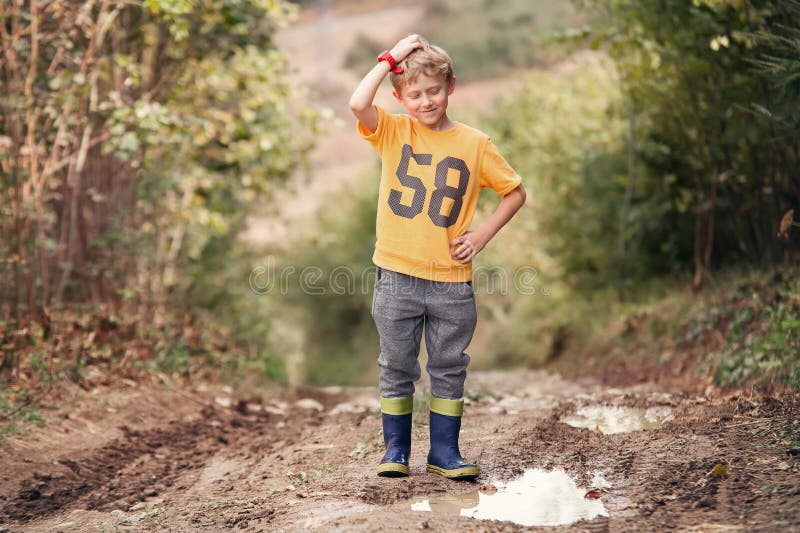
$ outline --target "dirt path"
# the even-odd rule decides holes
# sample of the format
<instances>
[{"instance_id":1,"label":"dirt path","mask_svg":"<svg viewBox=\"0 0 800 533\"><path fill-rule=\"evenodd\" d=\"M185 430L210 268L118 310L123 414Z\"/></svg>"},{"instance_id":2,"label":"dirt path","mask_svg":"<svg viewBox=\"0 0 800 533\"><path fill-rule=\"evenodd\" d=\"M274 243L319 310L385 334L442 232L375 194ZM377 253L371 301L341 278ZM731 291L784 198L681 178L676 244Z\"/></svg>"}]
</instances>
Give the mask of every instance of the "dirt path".
<instances>
[{"instance_id":1,"label":"dirt path","mask_svg":"<svg viewBox=\"0 0 800 533\"><path fill-rule=\"evenodd\" d=\"M50 415L47 426L22 436L8 438L0 449L0 531L215 531L234 530L406 531L411 530L514 531L528 528L508 522L491 522L457 515L494 496L477 489L490 482L506 493L503 483L535 468L546 474L563 471L580 495L597 488L600 516L561 527L567 531L687 530L692 531L800 531L800 458L796 449L800 403L797 397L691 397L638 387L623 390L604 388L590 382L576 383L538 372L490 372L470 375L461 452L479 461L483 473L475 483L451 482L423 471L427 447L427 418L424 404L415 415L411 477L404 479L377 478L373 471L383 452L375 390L308 389L242 401L223 391L99 390L78 407L70 406ZM581 429L562 422L596 404L647 410L663 421L651 429L612 434L609 428ZM530 517L569 502L556 488L551 494L535 493L525 502Z\"/></svg>"},{"instance_id":2,"label":"dirt path","mask_svg":"<svg viewBox=\"0 0 800 533\"><path fill-rule=\"evenodd\" d=\"M800 399L796 396L697 396L645 387L612 389L591 381L572 382L541 372L472 372L461 442L464 455L479 462L483 473L475 483L451 482L425 472L427 414L422 394L415 416L410 478L380 479L373 470L384 452L375 389L306 389L241 398L222 388L159 390L130 383L129 389L97 389L47 415L47 425L0 443L0 531L308 531L516 531L530 528L510 521L485 521L463 515L513 493L510 482L530 470L541 479L566 481L527 493L518 523L532 517L564 531L800 531ZM319 209L319 199L342 187L357 186L362 172L375 160L368 146L355 136L337 87L353 85L352 78L329 77L332 90L324 97L347 124L323 139L313 156L312 169L325 168L325 174L312 172L302 194L290 193L278 202L281 214L254 221L248 239L258 244L281 241L282 231ZM319 31L318 20L308 20L281 36L293 58L315 48L309 39L327 39L328 60L339 65L358 28L393 29L399 37L409 29L395 24L399 20L413 22L422 11L411 4L368 13L335 15L327 34ZM650 429L614 433L599 420L579 429L564 422L588 418L594 405L610 406L617 416L629 409L655 416L659 422L643 421ZM453 105L481 106L514 81L495 80L458 88ZM591 519L569 523L581 502L592 508ZM311 57L296 63L319 68ZM311 69L306 76L331 75Z\"/></svg>"}]
</instances>

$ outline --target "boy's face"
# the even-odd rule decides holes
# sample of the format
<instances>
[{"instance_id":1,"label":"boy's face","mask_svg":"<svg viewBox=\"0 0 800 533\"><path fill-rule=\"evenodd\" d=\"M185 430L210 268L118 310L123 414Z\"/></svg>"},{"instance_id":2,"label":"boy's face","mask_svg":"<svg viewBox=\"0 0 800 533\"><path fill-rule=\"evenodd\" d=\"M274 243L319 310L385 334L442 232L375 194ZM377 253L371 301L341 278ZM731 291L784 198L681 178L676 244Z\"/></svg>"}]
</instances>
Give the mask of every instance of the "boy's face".
<instances>
[{"instance_id":1,"label":"boy's face","mask_svg":"<svg viewBox=\"0 0 800 533\"><path fill-rule=\"evenodd\" d=\"M440 76L429 76L421 72L416 79L405 84L397 91L392 91L395 97L407 110L410 114L426 127L436 130L441 129L448 121L446 115L449 95L453 93L455 86L455 77L448 83Z\"/></svg>"}]
</instances>

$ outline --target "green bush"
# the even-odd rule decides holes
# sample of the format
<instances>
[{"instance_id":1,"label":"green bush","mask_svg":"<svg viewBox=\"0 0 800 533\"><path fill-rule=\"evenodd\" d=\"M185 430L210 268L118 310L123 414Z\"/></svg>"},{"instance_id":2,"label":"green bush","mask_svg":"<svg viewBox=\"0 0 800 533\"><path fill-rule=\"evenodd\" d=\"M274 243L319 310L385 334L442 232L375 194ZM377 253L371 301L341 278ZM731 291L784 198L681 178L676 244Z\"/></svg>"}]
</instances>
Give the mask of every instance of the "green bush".
<instances>
[{"instance_id":1,"label":"green bush","mask_svg":"<svg viewBox=\"0 0 800 533\"><path fill-rule=\"evenodd\" d=\"M717 355L718 364L714 382L720 385L740 385L750 383L763 383L772 388L781 384L800 391L800 282L796 276L796 270L776 274L771 285L742 286L731 298L728 312L719 317L717 324L722 327L726 337L726 342Z\"/></svg>"},{"instance_id":2,"label":"green bush","mask_svg":"<svg viewBox=\"0 0 800 533\"><path fill-rule=\"evenodd\" d=\"M283 287L276 286L266 294L250 296L259 304L261 316L269 316L271 320L270 343L283 359L291 382L308 382L319 385L367 384L374 382L378 344L377 334L370 314L374 272L371 259L374 248L377 187L377 176L371 175L365 178L366 185L354 192L346 191L337 195L320 214L315 226L323 229L317 237L298 242L291 250L271 250L268 255L275 263L275 280L282 275L286 281ZM316 274L303 280L304 272Z\"/></svg>"},{"instance_id":3,"label":"green bush","mask_svg":"<svg viewBox=\"0 0 800 533\"><path fill-rule=\"evenodd\" d=\"M629 215L634 216L638 208L650 204L629 226L634 228L654 214L661 219L655 231L648 232L639 243L643 256L656 266L671 254L673 267L695 271L695 285L702 284L714 267L745 261L755 266L781 261L788 245L775 239L782 213L800 203L800 182L793 176L798 165L796 104L798 92L796 48L800 40L800 2L780 2L697 0L690 2L675 0L652 3L632 0L591 2L604 16L591 35L593 45L601 47L613 57L619 73L625 111L635 122L633 129L635 171L629 171L627 179L636 179L647 194L632 199ZM796 243L789 242L788 250L797 251Z\"/></svg>"},{"instance_id":4,"label":"green bush","mask_svg":"<svg viewBox=\"0 0 800 533\"><path fill-rule=\"evenodd\" d=\"M626 125L620 114L621 94L616 84L614 66L600 55L587 53L575 59L573 64L558 74L536 73L526 79L522 90L501 100L485 124L505 156L523 177L526 187L531 191L530 204L518 217L531 220L532 224L521 223L516 218L507 233L515 234L520 229L526 229L528 246L540 247L557 264L551 267L550 278L563 278L575 286L597 288L610 280L642 275L652 269L645 255L629 249L618 255L620 216L625 201L627 160ZM648 202L628 214L638 225L627 226L628 240L642 240L641 233L659 226L660 216L659 210ZM635 189L635 197L647 200L654 195L641 181Z\"/></svg>"}]
</instances>

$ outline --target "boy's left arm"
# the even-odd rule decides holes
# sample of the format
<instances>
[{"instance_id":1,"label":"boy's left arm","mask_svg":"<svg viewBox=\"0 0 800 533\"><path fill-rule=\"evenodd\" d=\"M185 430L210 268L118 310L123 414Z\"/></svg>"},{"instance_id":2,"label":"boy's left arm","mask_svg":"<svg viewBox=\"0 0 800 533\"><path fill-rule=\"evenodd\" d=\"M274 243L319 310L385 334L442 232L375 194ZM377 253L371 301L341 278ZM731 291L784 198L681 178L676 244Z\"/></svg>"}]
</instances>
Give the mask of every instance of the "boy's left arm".
<instances>
[{"instance_id":1,"label":"boy's left arm","mask_svg":"<svg viewBox=\"0 0 800 533\"><path fill-rule=\"evenodd\" d=\"M525 202L526 194L524 187L520 185L504 196L494 213L480 226L474 230L470 231L451 241L450 246L456 248L451 251L451 258L463 264L470 262L486 245L507 222L512 218Z\"/></svg>"}]
</instances>

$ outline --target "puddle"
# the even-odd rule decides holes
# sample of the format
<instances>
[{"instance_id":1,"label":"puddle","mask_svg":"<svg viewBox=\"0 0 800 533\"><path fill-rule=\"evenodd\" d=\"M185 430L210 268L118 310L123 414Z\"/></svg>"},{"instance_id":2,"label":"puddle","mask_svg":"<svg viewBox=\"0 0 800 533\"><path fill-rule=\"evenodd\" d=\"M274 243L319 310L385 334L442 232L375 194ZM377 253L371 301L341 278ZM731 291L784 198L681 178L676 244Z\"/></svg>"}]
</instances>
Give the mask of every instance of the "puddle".
<instances>
[{"instance_id":1,"label":"puddle","mask_svg":"<svg viewBox=\"0 0 800 533\"><path fill-rule=\"evenodd\" d=\"M520 478L504 483L493 483L497 490L493 493L475 491L470 493L453 495L449 494L433 496L429 498L412 500L411 511L423 511L449 515L471 517L476 519L509 521L524 526L551 526L571 524L580 520L590 520L598 516L608 516L608 512L600 499L585 499L586 489L578 488L572 479L562 470L547 471L539 469L533 469L525 472Z\"/></svg>"},{"instance_id":2,"label":"puddle","mask_svg":"<svg viewBox=\"0 0 800 533\"><path fill-rule=\"evenodd\" d=\"M597 429L604 434L613 434L658 428L667 419L671 416L671 410L666 407L652 407L645 410L641 409L613 406L593 405L579 408L575 414L562 418L561 421L571 426L580 428Z\"/></svg>"}]
</instances>

